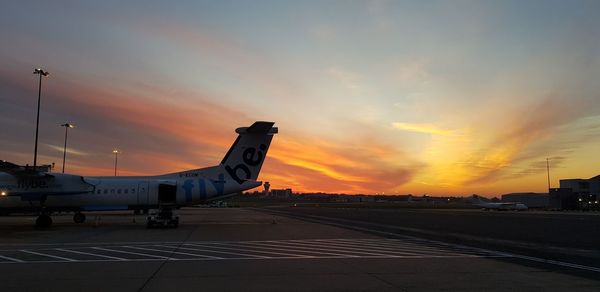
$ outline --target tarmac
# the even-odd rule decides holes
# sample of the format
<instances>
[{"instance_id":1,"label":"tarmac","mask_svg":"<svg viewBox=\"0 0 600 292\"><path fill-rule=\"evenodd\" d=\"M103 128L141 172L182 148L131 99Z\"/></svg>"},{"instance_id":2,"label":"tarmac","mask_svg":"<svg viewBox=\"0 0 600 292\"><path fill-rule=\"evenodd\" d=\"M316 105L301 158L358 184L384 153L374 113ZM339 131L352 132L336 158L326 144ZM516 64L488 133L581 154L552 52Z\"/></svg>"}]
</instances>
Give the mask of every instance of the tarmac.
<instances>
[{"instance_id":1,"label":"tarmac","mask_svg":"<svg viewBox=\"0 0 600 292\"><path fill-rule=\"evenodd\" d=\"M295 216L293 212L243 208L187 208L179 211L181 225L176 229L146 229L143 215L115 212L88 214L86 224L74 224L71 215L55 215L53 228L45 230L33 229L34 217L20 216L0 217L0 283L3 291L160 291L170 290L183 291L197 290L208 291L426 291L438 290L469 291L493 290L546 291L600 291L600 268L596 271L594 267L559 261L554 262L479 246L470 246L407 234L362 227L355 224Z\"/></svg>"}]
</instances>

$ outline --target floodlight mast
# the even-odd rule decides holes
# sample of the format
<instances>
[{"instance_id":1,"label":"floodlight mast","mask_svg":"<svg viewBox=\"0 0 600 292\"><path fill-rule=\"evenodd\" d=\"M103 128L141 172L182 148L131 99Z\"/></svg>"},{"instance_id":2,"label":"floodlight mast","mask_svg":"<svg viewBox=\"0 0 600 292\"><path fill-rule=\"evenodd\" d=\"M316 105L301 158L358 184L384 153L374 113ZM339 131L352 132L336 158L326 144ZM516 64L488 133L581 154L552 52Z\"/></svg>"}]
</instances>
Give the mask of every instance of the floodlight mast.
<instances>
[{"instance_id":1,"label":"floodlight mast","mask_svg":"<svg viewBox=\"0 0 600 292\"><path fill-rule=\"evenodd\" d=\"M36 127L35 138L34 155L33 170L36 171L37 169L37 160L38 144L39 122L40 107L41 95L41 91L42 77L45 77L49 75L49 72L45 71L44 70L40 68L36 68L33 73L34 74L38 74L39 76L38 97L37 108Z\"/></svg>"},{"instance_id":2,"label":"floodlight mast","mask_svg":"<svg viewBox=\"0 0 600 292\"><path fill-rule=\"evenodd\" d=\"M70 123L66 123L61 125L63 127L65 127L65 132L64 145L63 158L62 173L66 172L65 171L66 154L67 144L68 129L70 128L74 128L74 125Z\"/></svg>"}]
</instances>

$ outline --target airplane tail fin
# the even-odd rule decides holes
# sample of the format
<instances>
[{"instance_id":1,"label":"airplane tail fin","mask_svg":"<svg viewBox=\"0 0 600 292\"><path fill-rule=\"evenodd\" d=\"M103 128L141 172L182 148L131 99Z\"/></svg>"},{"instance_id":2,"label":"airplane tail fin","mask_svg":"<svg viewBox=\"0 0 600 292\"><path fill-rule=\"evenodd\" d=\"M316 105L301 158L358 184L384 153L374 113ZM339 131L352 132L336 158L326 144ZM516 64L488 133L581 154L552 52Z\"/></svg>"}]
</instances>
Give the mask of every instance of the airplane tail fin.
<instances>
[{"instance_id":1,"label":"airplane tail fin","mask_svg":"<svg viewBox=\"0 0 600 292\"><path fill-rule=\"evenodd\" d=\"M240 184L244 183L247 180L256 180L258 176L274 134L278 133L278 128L273 126L274 122L257 121L249 127L242 127L235 130L239 135L223 159L221 165L233 180Z\"/></svg>"}]
</instances>

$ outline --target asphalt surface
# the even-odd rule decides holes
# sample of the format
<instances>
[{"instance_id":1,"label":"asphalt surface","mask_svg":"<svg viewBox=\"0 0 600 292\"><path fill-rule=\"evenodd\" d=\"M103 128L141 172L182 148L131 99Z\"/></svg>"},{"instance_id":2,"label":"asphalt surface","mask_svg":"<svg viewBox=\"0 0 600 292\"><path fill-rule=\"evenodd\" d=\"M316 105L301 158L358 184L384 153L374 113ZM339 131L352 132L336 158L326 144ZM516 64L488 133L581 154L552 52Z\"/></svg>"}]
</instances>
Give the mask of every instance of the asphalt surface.
<instances>
[{"instance_id":1,"label":"asphalt surface","mask_svg":"<svg viewBox=\"0 0 600 292\"><path fill-rule=\"evenodd\" d=\"M343 291L520 290L557 290L599 291L600 280L577 274L579 267L537 262L492 249L472 247L401 234L390 235L354 230L339 223L317 222L315 218L301 220L270 211L232 208L226 209L197 208L180 210L180 227L176 229L146 229L142 216L120 213L104 213L98 216L88 214L88 222L74 225L70 215L54 216L55 225L46 231L33 229L34 218L22 216L0 217L0 282L3 291L160 291L169 290L238 291ZM589 270L585 273L600 273Z\"/></svg>"},{"instance_id":2,"label":"asphalt surface","mask_svg":"<svg viewBox=\"0 0 600 292\"><path fill-rule=\"evenodd\" d=\"M383 234L387 233L403 235L412 235L424 238L452 243L458 243L474 247L489 248L500 251L583 265L589 265L600 269L600 213L596 212L502 211L486 211L475 209L420 209L398 208L332 208L325 206L321 207L277 207L267 209L275 214L288 215L298 218L315 219L319 222L331 222L347 226L360 227Z\"/></svg>"}]
</instances>

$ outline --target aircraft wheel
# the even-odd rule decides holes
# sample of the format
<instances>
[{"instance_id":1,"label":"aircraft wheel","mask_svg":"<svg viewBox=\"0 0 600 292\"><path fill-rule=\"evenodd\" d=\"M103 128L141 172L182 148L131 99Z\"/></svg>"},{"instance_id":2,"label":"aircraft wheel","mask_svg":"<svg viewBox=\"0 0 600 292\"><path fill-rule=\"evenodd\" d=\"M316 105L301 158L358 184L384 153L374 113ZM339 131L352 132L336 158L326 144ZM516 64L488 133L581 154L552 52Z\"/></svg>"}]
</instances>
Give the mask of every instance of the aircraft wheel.
<instances>
[{"instance_id":1,"label":"aircraft wheel","mask_svg":"<svg viewBox=\"0 0 600 292\"><path fill-rule=\"evenodd\" d=\"M74 222L79 224L85 222L86 218L85 214L81 213L82 212L78 212L74 214L73 218Z\"/></svg>"},{"instance_id":2,"label":"aircraft wheel","mask_svg":"<svg viewBox=\"0 0 600 292\"><path fill-rule=\"evenodd\" d=\"M52 219L49 215L43 214L39 216L38 217L36 220L36 225L35 223L36 228L40 228L41 229L50 227L52 224Z\"/></svg>"}]
</instances>

